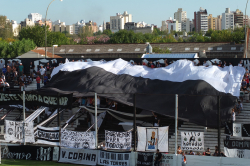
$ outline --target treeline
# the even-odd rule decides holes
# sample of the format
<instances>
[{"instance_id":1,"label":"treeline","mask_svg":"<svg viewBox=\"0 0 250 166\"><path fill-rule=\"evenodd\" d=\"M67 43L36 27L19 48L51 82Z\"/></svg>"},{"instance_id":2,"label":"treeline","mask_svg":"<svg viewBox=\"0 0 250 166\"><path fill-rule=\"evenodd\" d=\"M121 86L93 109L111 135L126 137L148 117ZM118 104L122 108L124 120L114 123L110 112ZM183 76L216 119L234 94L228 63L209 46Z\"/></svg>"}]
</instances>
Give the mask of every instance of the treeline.
<instances>
[{"instance_id":1,"label":"treeline","mask_svg":"<svg viewBox=\"0 0 250 166\"><path fill-rule=\"evenodd\" d=\"M32 40L28 39L17 40L9 39L4 40L0 38L0 57L3 58L14 58L27 52L31 50L35 49L36 45ZM8 42L11 41L13 42Z\"/></svg>"}]
</instances>

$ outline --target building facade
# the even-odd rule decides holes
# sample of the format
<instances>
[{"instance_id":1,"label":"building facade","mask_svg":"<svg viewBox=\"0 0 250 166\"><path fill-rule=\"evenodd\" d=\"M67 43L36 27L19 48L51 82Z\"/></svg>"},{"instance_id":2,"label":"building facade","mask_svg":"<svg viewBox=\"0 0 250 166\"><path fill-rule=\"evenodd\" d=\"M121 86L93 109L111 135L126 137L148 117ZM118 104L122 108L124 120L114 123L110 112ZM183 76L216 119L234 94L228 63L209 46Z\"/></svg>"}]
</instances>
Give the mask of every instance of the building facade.
<instances>
[{"instance_id":1,"label":"building facade","mask_svg":"<svg viewBox=\"0 0 250 166\"><path fill-rule=\"evenodd\" d=\"M140 25L140 21L139 23L131 22L127 22L126 24L125 22L124 29L127 30L131 30L135 32L136 33L141 33L145 34L146 33L153 33L154 29L154 26L144 26Z\"/></svg>"},{"instance_id":2,"label":"building facade","mask_svg":"<svg viewBox=\"0 0 250 166\"><path fill-rule=\"evenodd\" d=\"M37 21L36 20L35 24L41 26L45 26L45 22L41 20ZM50 26L49 27L50 32L52 29L52 22L50 21L46 21L46 26Z\"/></svg>"},{"instance_id":3,"label":"building facade","mask_svg":"<svg viewBox=\"0 0 250 166\"><path fill-rule=\"evenodd\" d=\"M37 21L42 20L42 15L38 13L31 13L28 15L28 19L29 19L35 23Z\"/></svg>"},{"instance_id":4,"label":"building facade","mask_svg":"<svg viewBox=\"0 0 250 166\"><path fill-rule=\"evenodd\" d=\"M226 8L226 9L225 13L222 13L222 30L227 29L232 29L233 31L234 27L234 13L230 12L230 8Z\"/></svg>"},{"instance_id":5,"label":"building facade","mask_svg":"<svg viewBox=\"0 0 250 166\"><path fill-rule=\"evenodd\" d=\"M207 10L200 7L200 10L198 12L194 12L194 21L195 31L198 32L202 32L204 35L208 30L208 19Z\"/></svg>"},{"instance_id":6,"label":"building facade","mask_svg":"<svg viewBox=\"0 0 250 166\"><path fill-rule=\"evenodd\" d=\"M171 33L171 31L182 31L182 27L181 23L180 23L176 20L175 19L173 20L172 21L168 23L168 33Z\"/></svg>"},{"instance_id":7,"label":"building facade","mask_svg":"<svg viewBox=\"0 0 250 166\"><path fill-rule=\"evenodd\" d=\"M174 13L174 19L175 19L180 23L186 20L187 18L187 13L185 10L184 12L182 8L178 8L177 12Z\"/></svg>"},{"instance_id":8,"label":"building facade","mask_svg":"<svg viewBox=\"0 0 250 166\"><path fill-rule=\"evenodd\" d=\"M110 30L113 32L117 32L122 29L124 29L124 27L125 23L130 22L132 22L132 14L128 14L126 10L123 14L117 13L116 16L110 16Z\"/></svg>"},{"instance_id":9,"label":"building facade","mask_svg":"<svg viewBox=\"0 0 250 166\"><path fill-rule=\"evenodd\" d=\"M243 28L243 12L241 12L238 8L234 13L234 23L235 27L241 28L242 26Z\"/></svg>"},{"instance_id":10,"label":"building facade","mask_svg":"<svg viewBox=\"0 0 250 166\"><path fill-rule=\"evenodd\" d=\"M187 18L181 22L181 26L182 26L181 30L187 32L187 33L190 32L190 20L191 19Z\"/></svg>"},{"instance_id":11,"label":"building facade","mask_svg":"<svg viewBox=\"0 0 250 166\"><path fill-rule=\"evenodd\" d=\"M21 23L21 28L30 27L35 26L35 23L30 19L26 18L23 22L22 20L21 22L20 25Z\"/></svg>"},{"instance_id":12,"label":"building facade","mask_svg":"<svg viewBox=\"0 0 250 166\"><path fill-rule=\"evenodd\" d=\"M208 17L208 29L216 30L217 18L213 17L212 14L209 14Z\"/></svg>"}]
</instances>

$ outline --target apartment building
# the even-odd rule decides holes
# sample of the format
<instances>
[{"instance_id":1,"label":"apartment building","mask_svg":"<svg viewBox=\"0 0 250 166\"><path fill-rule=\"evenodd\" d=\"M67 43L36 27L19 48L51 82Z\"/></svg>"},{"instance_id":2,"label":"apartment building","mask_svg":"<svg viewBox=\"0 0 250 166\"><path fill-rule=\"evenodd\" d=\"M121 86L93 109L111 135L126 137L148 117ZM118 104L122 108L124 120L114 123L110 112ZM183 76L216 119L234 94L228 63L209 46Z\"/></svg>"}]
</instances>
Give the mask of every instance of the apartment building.
<instances>
[{"instance_id":1,"label":"apartment building","mask_svg":"<svg viewBox=\"0 0 250 166\"><path fill-rule=\"evenodd\" d=\"M232 29L233 31L234 27L234 13L232 12L230 12L230 8L226 8L226 9L225 13L222 13L222 30L227 29Z\"/></svg>"},{"instance_id":2,"label":"apartment building","mask_svg":"<svg viewBox=\"0 0 250 166\"><path fill-rule=\"evenodd\" d=\"M20 26L21 24L21 28L30 27L35 26L35 24L31 19L27 18L23 21L21 21Z\"/></svg>"},{"instance_id":3,"label":"apartment building","mask_svg":"<svg viewBox=\"0 0 250 166\"><path fill-rule=\"evenodd\" d=\"M187 18L187 13L185 10L184 12L182 8L178 8L177 12L174 13L174 19L175 19L180 23L186 20Z\"/></svg>"},{"instance_id":4,"label":"apartment building","mask_svg":"<svg viewBox=\"0 0 250 166\"><path fill-rule=\"evenodd\" d=\"M242 26L243 28L243 12L241 12L238 8L234 13L234 23L235 27L241 28Z\"/></svg>"},{"instance_id":5,"label":"apartment building","mask_svg":"<svg viewBox=\"0 0 250 166\"><path fill-rule=\"evenodd\" d=\"M41 26L45 26L45 21L39 20L35 22L35 24ZM50 26L49 27L50 32L52 29L52 22L50 21L46 21L46 26Z\"/></svg>"},{"instance_id":6,"label":"apartment building","mask_svg":"<svg viewBox=\"0 0 250 166\"><path fill-rule=\"evenodd\" d=\"M182 31L184 31L188 33L189 31L190 33L190 20L191 19L187 18L181 22L181 27Z\"/></svg>"},{"instance_id":7,"label":"apartment building","mask_svg":"<svg viewBox=\"0 0 250 166\"><path fill-rule=\"evenodd\" d=\"M40 20L42 20L42 15L38 13L31 13L28 15L28 19L29 19L35 23L36 22Z\"/></svg>"},{"instance_id":8,"label":"apartment building","mask_svg":"<svg viewBox=\"0 0 250 166\"><path fill-rule=\"evenodd\" d=\"M202 32L204 35L208 30L208 19L207 10L202 8L201 6L200 9L198 12L194 12L194 21L195 31L198 32Z\"/></svg>"},{"instance_id":9,"label":"apartment building","mask_svg":"<svg viewBox=\"0 0 250 166\"><path fill-rule=\"evenodd\" d=\"M208 29L216 30L217 18L212 16L212 14L209 14L208 17Z\"/></svg>"},{"instance_id":10,"label":"apartment building","mask_svg":"<svg viewBox=\"0 0 250 166\"><path fill-rule=\"evenodd\" d=\"M117 13L116 16L110 16L110 29L112 32L116 32L122 29L124 29L124 27L125 23L130 22L132 22L132 14L128 14L126 10L123 14Z\"/></svg>"}]
</instances>

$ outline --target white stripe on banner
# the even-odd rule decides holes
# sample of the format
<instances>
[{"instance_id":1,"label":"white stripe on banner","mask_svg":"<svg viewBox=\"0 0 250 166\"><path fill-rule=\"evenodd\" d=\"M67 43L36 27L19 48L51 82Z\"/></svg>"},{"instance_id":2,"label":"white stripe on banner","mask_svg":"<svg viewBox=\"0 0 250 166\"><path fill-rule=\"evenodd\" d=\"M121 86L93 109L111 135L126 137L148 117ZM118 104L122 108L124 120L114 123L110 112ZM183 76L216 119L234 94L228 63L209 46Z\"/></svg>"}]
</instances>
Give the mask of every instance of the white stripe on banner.
<instances>
[{"instance_id":1,"label":"white stripe on banner","mask_svg":"<svg viewBox=\"0 0 250 166\"><path fill-rule=\"evenodd\" d=\"M157 79L160 80L176 82L183 82L187 80L203 80L210 84L218 91L226 93L230 93L234 96L239 96L240 94L241 81L245 73L245 69L242 67L234 66L227 66L223 68L216 66L211 66L207 67L203 66L194 66L193 62L188 60L179 60L172 64L166 67L152 69L146 66L132 65L128 62L121 59L116 60L112 61L106 63L98 61L86 62L69 62L59 66L52 71L51 77L56 74L60 71L73 71L82 69L86 69L92 67L98 67L103 69L114 74L120 75L125 74L130 75L136 77L148 78L153 80Z\"/></svg>"},{"instance_id":2,"label":"white stripe on banner","mask_svg":"<svg viewBox=\"0 0 250 166\"><path fill-rule=\"evenodd\" d=\"M226 147L224 147L224 152L227 157L236 158L243 158L250 159L250 150L246 149L230 149Z\"/></svg>"},{"instance_id":3,"label":"white stripe on banner","mask_svg":"<svg viewBox=\"0 0 250 166\"><path fill-rule=\"evenodd\" d=\"M98 152L100 151L96 150L80 149L77 149L61 147L60 150L60 157L58 162L67 163L77 164L86 165L96 165L97 161Z\"/></svg>"},{"instance_id":4,"label":"white stripe on banner","mask_svg":"<svg viewBox=\"0 0 250 166\"><path fill-rule=\"evenodd\" d=\"M98 163L99 165L112 166L129 166L130 164L130 158L131 152L125 153L121 153L106 151L101 151L100 149L98 156Z\"/></svg>"}]
</instances>

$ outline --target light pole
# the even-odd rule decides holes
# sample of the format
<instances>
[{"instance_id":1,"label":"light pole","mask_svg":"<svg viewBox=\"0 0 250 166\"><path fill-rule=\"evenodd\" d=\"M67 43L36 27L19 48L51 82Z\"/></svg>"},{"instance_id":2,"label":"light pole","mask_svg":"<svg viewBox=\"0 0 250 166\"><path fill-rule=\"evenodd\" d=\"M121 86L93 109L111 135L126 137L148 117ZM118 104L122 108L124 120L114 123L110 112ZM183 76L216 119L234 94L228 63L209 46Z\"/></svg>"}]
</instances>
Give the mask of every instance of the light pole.
<instances>
[{"instance_id":1,"label":"light pole","mask_svg":"<svg viewBox=\"0 0 250 166\"><path fill-rule=\"evenodd\" d=\"M246 53L246 57L244 58L247 58L247 38L246 25L246 13L248 2L250 0L247 0L245 11L245 22L244 20L245 26L245 43Z\"/></svg>"},{"instance_id":2,"label":"light pole","mask_svg":"<svg viewBox=\"0 0 250 166\"><path fill-rule=\"evenodd\" d=\"M54 48L57 48L59 46L57 45L53 45L53 59L54 57Z\"/></svg>"},{"instance_id":3,"label":"light pole","mask_svg":"<svg viewBox=\"0 0 250 166\"><path fill-rule=\"evenodd\" d=\"M56 0L52 0L48 6L46 11L45 22L45 60L47 56L47 47L46 49L47 45L47 33L46 29L47 25L46 22L47 18L47 14L49 7L53 1L54 1ZM59 0L62 1L64 0Z\"/></svg>"}]
</instances>

